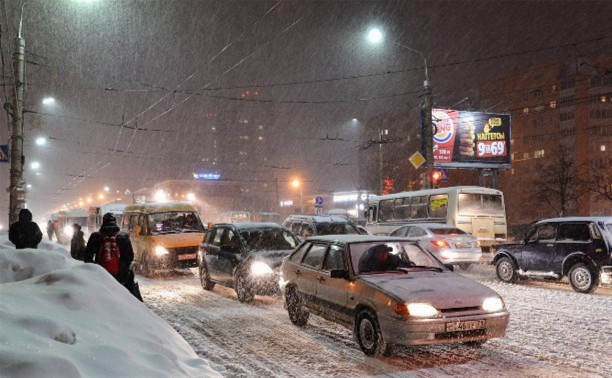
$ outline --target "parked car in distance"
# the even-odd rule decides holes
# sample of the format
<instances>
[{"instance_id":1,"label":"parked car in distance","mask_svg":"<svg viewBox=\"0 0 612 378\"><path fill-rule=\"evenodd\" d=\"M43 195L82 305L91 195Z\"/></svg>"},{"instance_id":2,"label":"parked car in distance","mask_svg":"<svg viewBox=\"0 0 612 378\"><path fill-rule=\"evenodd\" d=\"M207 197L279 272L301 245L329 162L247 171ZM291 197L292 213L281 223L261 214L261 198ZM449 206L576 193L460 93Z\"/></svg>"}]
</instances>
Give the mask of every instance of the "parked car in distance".
<instances>
[{"instance_id":1,"label":"parked car in distance","mask_svg":"<svg viewBox=\"0 0 612 378\"><path fill-rule=\"evenodd\" d=\"M451 343L466 343L470 345L480 345L489 339L504 336L508 324L509 314L501 297L492 289L448 270L435 258L417 244L401 238L365 235L337 235L310 238L299 246L282 264L281 287L284 287L285 303L291 322L298 326L306 326L310 312L352 329L362 351L367 355L384 354L389 344L419 345Z\"/></svg>"},{"instance_id":2,"label":"parked car in distance","mask_svg":"<svg viewBox=\"0 0 612 378\"><path fill-rule=\"evenodd\" d=\"M420 246L429 251L441 261L445 264L452 265L457 265L461 268L467 270L472 264L479 263L482 255L482 251L477 238L455 227L437 223L423 223L403 226L392 232L390 236L407 238L412 241L419 242Z\"/></svg>"},{"instance_id":3,"label":"parked car in distance","mask_svg":"<svg viewBox=\"0 0 612 378\"><path fill-rule=\"evenodd\" d=\"M217 283L226 286L234 288L241 303L253 301L255 295L261 295L280 294L279 285L279 269L283 258L289 255L294 248L299 244L299 240L287 229L275 223L235 223L233 224L216 224L210 227L206 234L205 240L198 253L198 263L200 280L204 290L212 290Z\"/></svg>"},{"instance_id":4,"label":"parked car in distance","mask_svg":"<svg viewBox=\"0 0 612 378\"><path fill-rule=\"evenodd\" d=\"M289 215L283 223L283 226L291 230L296 235L303 239L313 236L324 235L349 234L359 234L360 232L357 228L355 223L341 216L333 215Z\"/></svg>"},{"instance_id":5,"label":"parked car in distance","mask_svg":"<svg viewBox=\"0 0 612 378\"><path fill-rule=\"evenodd\" d=\"M520 279L530 277L544 277L558 280L566 275L573 290L583 293L592 293L600 283L610 284L612 277L612 217L573 217L541 220L535 224L523 242L502 244L495 247L496 252L492 262L496 267L497 278L505 282L514 282Z\"/></svg>"}]
</instances>

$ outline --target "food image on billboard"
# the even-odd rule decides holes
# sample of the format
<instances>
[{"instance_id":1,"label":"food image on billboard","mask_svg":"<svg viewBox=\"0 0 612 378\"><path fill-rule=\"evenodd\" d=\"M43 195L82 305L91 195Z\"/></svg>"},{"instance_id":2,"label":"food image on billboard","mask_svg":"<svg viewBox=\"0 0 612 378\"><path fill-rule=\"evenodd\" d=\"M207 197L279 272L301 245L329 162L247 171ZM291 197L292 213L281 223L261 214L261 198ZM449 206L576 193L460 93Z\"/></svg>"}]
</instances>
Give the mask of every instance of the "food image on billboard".
<instances>
[{"instance_id":1,"label":"food image on billboard","mask_svg":"<svg viewBox=\"0 0 612 378\"><path fill-rule=\"evenodd\" d=\"M434 165L443 167L506 168L510 166L510 116L505 114L496 114L476 112L459 111L444 109L432 109L432 120L434 125L433 146Z\"/></svg>"}]
</instances>

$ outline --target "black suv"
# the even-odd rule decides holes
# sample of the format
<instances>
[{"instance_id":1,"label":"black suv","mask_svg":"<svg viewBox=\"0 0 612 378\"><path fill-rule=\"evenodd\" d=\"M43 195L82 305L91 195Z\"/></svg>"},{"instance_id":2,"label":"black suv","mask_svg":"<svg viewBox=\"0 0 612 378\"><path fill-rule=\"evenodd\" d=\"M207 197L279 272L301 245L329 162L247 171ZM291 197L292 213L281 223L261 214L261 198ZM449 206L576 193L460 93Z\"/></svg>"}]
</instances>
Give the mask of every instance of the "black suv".
<instances>
[{"instance_id":1,"label":"black suv","mask_svg":"<svg viewBox=\"0 0 612 378\"><path fill-rule=\"evenodd\" d=\"M557 279L567 276L573 290L583 293L590 293L599 285L600 277L603 283L610 284L612 276L612 217L576 217L572 218L560 218L543 220L535 223L524 242L495 245L495 255L492 263L496 266L497 277L503 282L513 282L519 279L536 276Z\"/></svg>"},{"instance_id":2,"label":"black suv","mask_svg":"<svg viewBox=\"0 0 612 378\"><path fill-rule=\"evenodd\" d=\"M197 255L201 285L206 290L212 290L217 283L226 286L234 288L241 303L253 301L255 294L280 294L279 283L280 276L279 271L283 258L289 255L299 243L298 238L287 229L275 223L239 223L235 224L215 224L208 230L204 241Z\"/></svg>"}]
</instances>

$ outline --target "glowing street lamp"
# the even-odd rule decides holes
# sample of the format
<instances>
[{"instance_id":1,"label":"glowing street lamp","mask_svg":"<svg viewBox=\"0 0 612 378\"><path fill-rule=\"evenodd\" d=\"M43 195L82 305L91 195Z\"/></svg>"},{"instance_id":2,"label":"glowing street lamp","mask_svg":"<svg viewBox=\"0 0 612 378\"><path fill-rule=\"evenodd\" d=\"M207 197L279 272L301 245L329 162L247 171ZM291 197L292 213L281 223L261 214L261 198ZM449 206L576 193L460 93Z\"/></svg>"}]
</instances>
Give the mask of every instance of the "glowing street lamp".
<instances>
[{"instance_id":1,"label":"glowing street lamp","mask_svg":"<svg viewBox=\"0 0 612 378\"><path fill-rule=\"evenodd\" d=\"M167 195L166 197L166 193L162 190L160 189L154 194L154 198L156 202L162 202L166 201Z\"/></svg>"},{"instance_id":2,"label":"glowing street lamp","mask_svg":"<svg viewBox=\"0 0 612 378\"><path fill-rule=\"evenodd\" d=\"M292 187L296 189L300 188L300 213L303 213L303 192L300 180L296 179L293 179L291 183Z\"/></svg>"},{"instance_id":3,"label":"glowing street lamp","mask_svg":"<svg viewBox=\"0 0 612 378\"><path fill-rule=\"evenodd\" d=\"M47 141L46 138L42 137L39 137L35 140L35 144L39 146L43 146L46 145Z\"/></svg>"},{"instance_id":4,"label":"glowing street lamp","mask_svg":"<svg viewBox=\"0 0 612 378\"><path fill-rule=\"evenodd\" d=\"M377 28L372 28L368 31L367 36L367 38L369 42L376 44L382 42L384 36L381 30Z\"/></svg>"},{"instance_id":5,"label":"glowing street lamp","mask_svg":"<svg viewBox=\"0 0 612 378\"><path fill-rule=\"evenodd\" d=\"M31 163L30 167L35 170L39 169L40 167L40 163L36 161L35 161Z\"/></svg>"},{"instance_id":6,"label":"glowing street lamp","mask_svg":"<svg viewBox=\"0 0 612 378\"><path fill-rule=\"evenodd\" d=\"M192 202L195 201L196 197L194 193L187 193L187 197L186 197L188 201Z\"/></svg>"},{"instance_id":7,"label":"glowing street lamp","mask_svg":"<svg viewBox=\"0 0 612 378\"><path fill-rule=\"evenodd\" d=\"M100 200L104 200L105 197L104 194L100 193L98 196L99 201Z\"/></svg>"},{"instance_id":8,"label":"glowing street lamp","mask_svg":"<svg viewBox=\"0 0 612 378\"><path fill-rule=\"evenodd\" d=\"M109 186L105 186L104 189L105 192L110 192L110 190Z\"/></svg>"},{"instance_id":9,"label":"glowing street lamp","mask_svg":"<svg viewBox=\"0 0 612 378\"><path fill-rule=\"evenodd\" d=\"M43 105L51 105L55 103L55 99L52 97L47 97L43 99L42 102Z\"/></svg>"}]
</instances>

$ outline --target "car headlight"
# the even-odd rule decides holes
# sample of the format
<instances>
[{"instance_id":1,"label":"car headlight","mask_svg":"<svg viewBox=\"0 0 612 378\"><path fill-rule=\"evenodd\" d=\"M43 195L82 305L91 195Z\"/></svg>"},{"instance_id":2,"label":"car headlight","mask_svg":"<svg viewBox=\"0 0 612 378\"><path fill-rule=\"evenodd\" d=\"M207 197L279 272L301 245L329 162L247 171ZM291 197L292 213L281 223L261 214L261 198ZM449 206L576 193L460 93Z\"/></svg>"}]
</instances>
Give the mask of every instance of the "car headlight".
<instances>
[{"instance_id":1,"label":"car headlight","mask_svg":"<svg viewBox=\"0 0 612 378\"><path fill-rule=\"evenodd\" d=\"M154 248L154 251L157 256L162 256L168 254L169 252L166 248L160 245L159 245Z\"/></svg>"},{"instance_id":2,"label":"car headlight","mask_svg":"<svg viewBox=\"0 0 612 378\"><path fill-rule=\"evenodd\" d=\"M407 305L408 311L411 316L420 317L431 317L436 315L440 312L436 308L429 304L425 303L411 303Z\"/></svg>"},{"instance_id":3,"label":"car headlight","mask_svg":"<svg viewBox=\"0 0 612 378\"><path fill-rule=\"evenodd\" d=\"M72 226L73 225L66 225L63 230L64 234L69 237L72 237L74 230Z\"/></svg>"},{"instance_id":4,"label":"car headlight","mask_svg":"<svg viewBox=\"0 0 612 378\"><path fill-rule=\"evenodd\" d=\"M273 271L270 267L270 266L263 262L258 261L251 264L251 274L255 276L259 276L273 273Z\"/></svg>"},{"instance_id":5,"label":"car headlight","mask_svg":"<svg viewBox=\"0 0 612 378\"><path fill-rule=\"evenodd\" d=\"M484 310L488 312L494 312L502 310L504 308L504 304L503 300L499 297L489 297L484 300L482 306L483 310Z\"/></svg>"}]
</instances>

